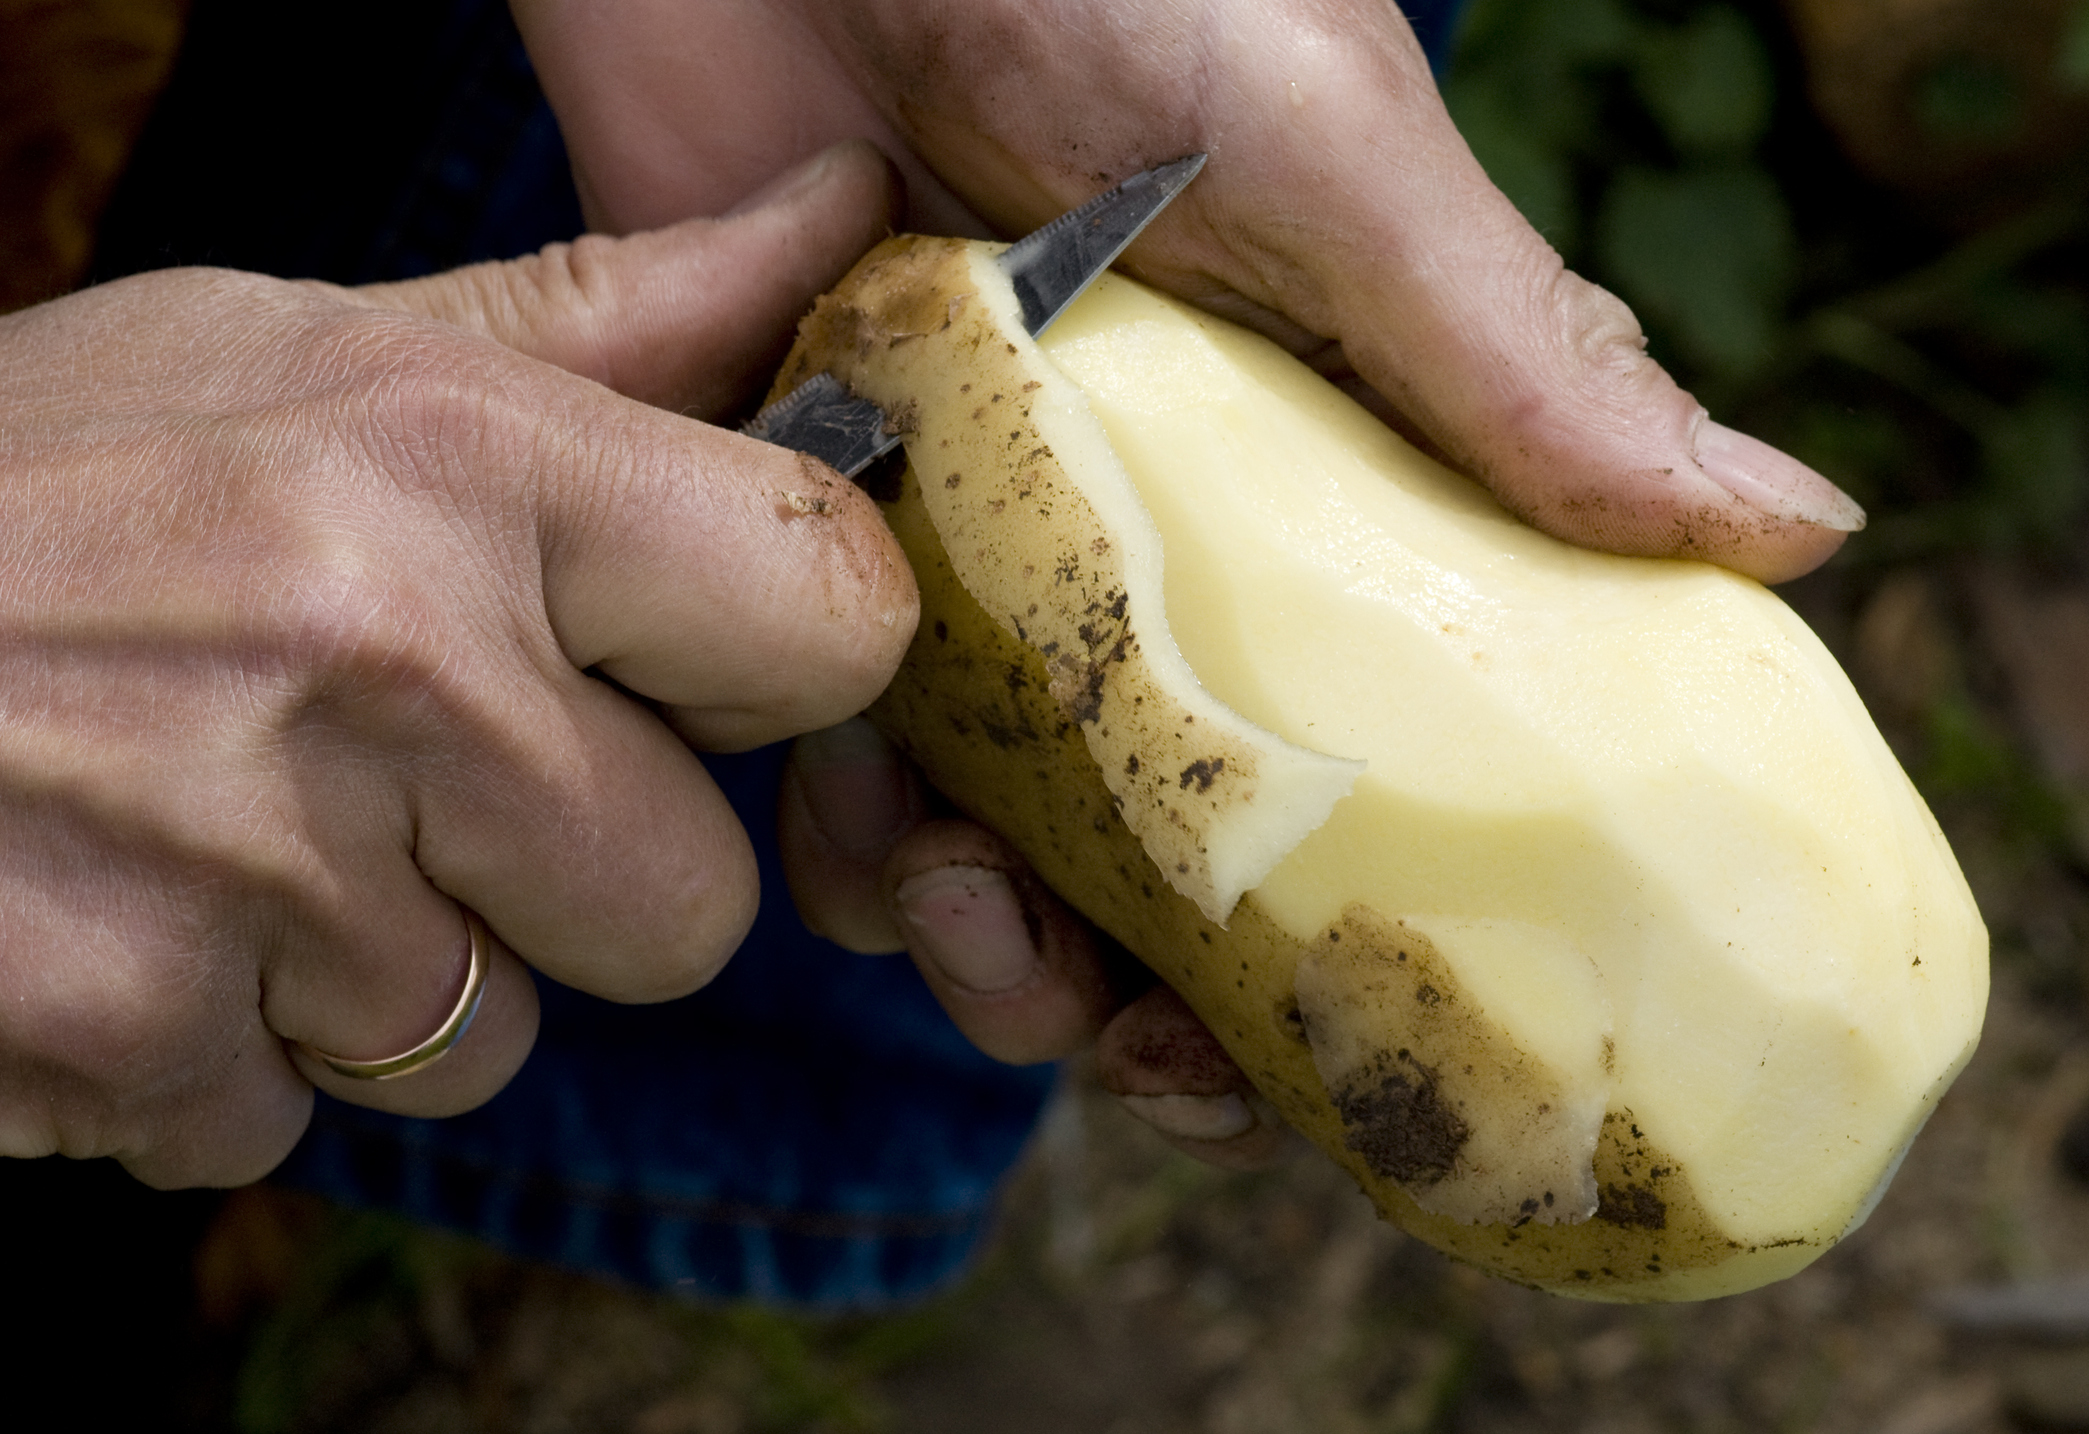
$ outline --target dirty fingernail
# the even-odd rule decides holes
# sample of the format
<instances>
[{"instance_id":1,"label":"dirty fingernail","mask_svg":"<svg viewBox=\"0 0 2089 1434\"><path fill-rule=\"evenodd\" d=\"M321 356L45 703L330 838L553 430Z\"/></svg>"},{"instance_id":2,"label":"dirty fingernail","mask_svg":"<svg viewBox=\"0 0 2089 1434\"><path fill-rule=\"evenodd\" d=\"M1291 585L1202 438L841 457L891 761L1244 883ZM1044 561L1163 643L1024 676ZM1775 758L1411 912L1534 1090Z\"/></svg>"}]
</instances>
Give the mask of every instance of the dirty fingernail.
<instances>
[{"instance_id":1,"label":"dirty fingernail","mask_svg":"<svg viewBox=\"0 0 2089 1434\"><path fill-rule=\"evenodd\" d=\"M1697 430L1694 455L1705 474L1736 497L1763 512L1780 519L1811 524L1839 532L1856 532L1867 524L1863 508L1823 476L1770 445L1724 425L1706 419Z\"/></svg>"},{"instance_id":2,"label":"dirty fingernail","mask_svg":"<svg viewBox=\"0 0 2089 1434\"><path fill-rule=\"evenodd\" d=\"M1178 1093L1155 1095L1121 1095L1117 1097L1130 1113L1166 1136L1199 1141L1223 1141L1242 1135L1255 1126L1256 1118L1242 1094L1196 1095Z\"/></svg>"},{"instance_id":3,"label":"dirty fingernail","mask_svg":"<svg viewBox=\"0 0 2089 1434\"><path fill-rule=\"evenodd\" d=\"M907 771L895 748L866 720L860 717L799 737L794 755L806 808L819 832L838 852L863 862L881 863L895 841L913 824L915 814Z\"/></svg>"},{"instance_id":4,"label":"dirty fingernail","mask_svg":"<svg viewBox=\"0 0 2089 1434\"><path fill-rule=\"evenodd\" d=\"M1019 902L1006 876L999 871L971 866L951 866L920 873L901 883L894 896L911 939L909 944L955 984L977 994L990 994L1013 989L1031 978L1039 960Z\"/></svg>"}]
</instances>

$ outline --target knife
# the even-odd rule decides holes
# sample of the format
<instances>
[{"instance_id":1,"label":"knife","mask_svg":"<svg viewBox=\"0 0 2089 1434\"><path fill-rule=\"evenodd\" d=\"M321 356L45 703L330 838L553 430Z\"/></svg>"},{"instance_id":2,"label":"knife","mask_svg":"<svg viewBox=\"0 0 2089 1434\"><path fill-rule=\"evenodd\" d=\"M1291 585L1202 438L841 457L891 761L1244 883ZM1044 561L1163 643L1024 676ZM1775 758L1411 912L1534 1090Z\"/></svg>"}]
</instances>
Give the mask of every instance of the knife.
<instances>
[{"instance_id":1,"label":"knife","mask_svg":"<svg viewBox=\"0 0 2089 1434\"><path fill-rule=\"evenodd\" d=\"M1200 171L1207 157L1201 152L1137 174L1015 242L996 259L1019 296L1025 330L1034 337L1042 333L1116 258ZM741 428L745 434L818 458L851 479L902 442L883 411L870 401L852 396L835 378L823 372L764 408Z\"/></svg>"}]
</instances>

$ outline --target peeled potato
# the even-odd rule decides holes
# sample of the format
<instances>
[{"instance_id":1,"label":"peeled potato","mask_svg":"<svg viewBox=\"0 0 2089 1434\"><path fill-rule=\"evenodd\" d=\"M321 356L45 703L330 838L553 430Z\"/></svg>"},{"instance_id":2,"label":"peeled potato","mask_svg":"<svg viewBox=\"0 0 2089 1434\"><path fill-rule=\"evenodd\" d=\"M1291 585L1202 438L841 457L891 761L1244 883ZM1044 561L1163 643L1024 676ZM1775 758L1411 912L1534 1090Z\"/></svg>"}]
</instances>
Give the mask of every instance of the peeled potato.
<instances>
[{"instance_id":1,"label":"peeled potato","mask_svg":"<svg viewBox=\"0 0 2089 1434\"><path fill-rule=\"evenodd\" d=\"M1832 659L1795 615L1754 582L1706 565L1588 553L1527 529L1270 343L1120 279L1106 278L1035 343L987 246L905 237L875 250L807 320L778 388L828 369L904 426L910 466L886 512L914 564L924 597L920 633L875 717L955 801L1011 838L1052 886L1174 985L1285 1117L1352 1172L1386 1217L1456 1257L1532 1286L1607 1300L1696 1298L1743 1290L1799 1270L1858 1223L1976 1041L1986 993L1986 933L1944 840Z\"/></svg>"}]
</instances>

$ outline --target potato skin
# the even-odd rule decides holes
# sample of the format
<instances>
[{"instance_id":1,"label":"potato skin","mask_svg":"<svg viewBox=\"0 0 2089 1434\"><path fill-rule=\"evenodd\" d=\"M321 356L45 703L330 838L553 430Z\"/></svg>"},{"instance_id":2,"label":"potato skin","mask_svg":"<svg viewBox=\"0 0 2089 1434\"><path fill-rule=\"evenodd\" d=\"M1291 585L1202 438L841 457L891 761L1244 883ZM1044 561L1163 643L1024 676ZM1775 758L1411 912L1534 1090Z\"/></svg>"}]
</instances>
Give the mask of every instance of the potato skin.
<instances>
[{"instance_id":1,"label":"potato skin","mask_svg":"<svg viewBox=\"0 0 2089 1434\"><path fill-rule=\"evenodd\" d=\"M1293 985L1301 962L1340 951L1382 968L1397 958L1429 998L1456 1010L1462 992L1419 935L1355 904L1333 926L1304 941L1282 930L1247 894L1221 927L1170 886L1124 820L1083 733L1081 716L1038 652L989 616L956 576L911 467L883 507L913 566L921 594L921 623L899 673L869 714L963 811L1008 836L1047 883L1178 990L1285 1118L1352 1174L1385 1217L1454 1257L1525 1285L1586 1298L1620 1300L1690 1299L1735 1292L1791 1274L1818 1256L1833 1239L1791 1238L1749 1247L1726 1237L1701 1207L1689 1171L1646 1139L1628 1107L1606 1111L1595 1153L1596 1213L1580 1223L1545 1224L1536 1210L1513 1223L1464 1224L1421 1210L1402 1187L1454 1157L1461 1138L1423 1073L1387 1068L1379 1088L1328 1092L1315 1065ZM848 379L900 335L929 334L959 308L951 283L961 269L936 260L942 242L905 237L873 251L808 321L778 383L778 393L825 369ZM879 395L902 425L933 405L970 403L945 373L898 399ZM1457 1051L1476 1066L1499 1057L1477 1030ZM912 277L895 285L896 265Z\"/></svg>"},{"instance_id":2,"label":"potato skin","mask_svg":"<svg viewBox=\"0 0 2089 1434\"><path fill-rule=\"evenodd\" d=\"M785 382L795 381L803 354L819 353L849 388L878 402L934 476L919 498L955 554L966 590L1007 630L1041 655L1052 698L1077 722L1118 810L1170 885L1218 921L1327 817L1367 764L1295 744L1241 716L1206 689L1179 650L1166 624L1158 531L1077 384L1048 363L1023 331L1014 294L986 247L909 236L893 240L860 263L845 289L821 299L802 327L801 357L786 367Z\"/></svg>"},{"instance_id":3,"label":"potato skin","mask_svg":"<svg viewBox=\"0 0 2089 1434\"><path fill-rule=\"evenodd\" d=\"M1521 1284L1585 1298L1634 1301L1701 1298L1748 1288L1795 1272L1823 1252L1824 1243L1795 1240L1767 1248L1745 1248L1717 1233L1696 1203L1684 1171L1641 1137L1628 1109L1609 1112L1595 1162L1602 1201L1594 1218L1578 1225L1463 1225L1425 1212L1357 1148L1315 1070L1292 988L1297 965L1311 948L1278 928L1247 895L1222 929L1168 887L1116 813L1075 722L1051 699L1041 658L994 623L958 582L920 499L918 480L910 468L884 510L915 570L922 598L921 625L894 681L868 715L970 816L1007 835L1052 888L1136 954L1181 993L1285 1119L1352 1173L1384 1217L1454 1257ZM1331 937L1360 946L1399 940L1388 924L1354 907Z\"/></svg>"}]
</instances>

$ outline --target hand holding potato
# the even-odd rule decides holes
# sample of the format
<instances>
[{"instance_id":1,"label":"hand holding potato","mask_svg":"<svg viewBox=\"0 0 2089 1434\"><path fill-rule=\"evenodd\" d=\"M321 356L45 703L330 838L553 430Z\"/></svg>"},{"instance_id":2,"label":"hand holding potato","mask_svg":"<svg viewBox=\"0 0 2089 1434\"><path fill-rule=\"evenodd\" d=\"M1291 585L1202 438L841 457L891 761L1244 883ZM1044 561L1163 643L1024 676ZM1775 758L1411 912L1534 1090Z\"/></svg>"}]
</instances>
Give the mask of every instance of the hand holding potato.
<instances>
[{"instance_id":1,"label":"hand holding potato","mask_svg":"<svg viewBox=\"0 0 2089 1434\"><path fill-rule=\"evenodd\" d=\"M1276 1111L1352 1174L1386 1218L1460 1258L1538 1287L1605 1298L1706 1298L1791 1274L1859 1222L1977 1039L1987 986L1986 939L1975 903L1932 819L1819 639L1763 588L1703 564L1634 560L1577 549L1521 525L1265 339L1110 275L1038 341L988 245L902 235L870 253L804 323L780 385L823 371L909 421L910 468L883 509L918 576L922 628L872 716L963 809L999 829L1059 893L1137 952L1189 1003L1176 1029L1216 1035ZM1119 1084L1134 1110L1183 1124L1226 1103L1194 1084ZM1151 1029L1134 1048L1169 1053L1173 1042Z\"/></svg>"},{"instance_id":2,"label":"hand holding potato","mask_svg":"<svg viewBox=\"0 0 2089 1434\"><path fill-rule=\"evenodd\" d=\"M1717 424L1652 361L1625 306L1571 273L1487 179L1451 123L1409 29L1392 4L1345 0L1309 7L1240 0L1188 7L1081 0L723 0L517 0L514 10L564 128L591 220L616 232L725 209L787 162L840 138L870 138L899 163L909 184L909 228L943 234L1022 233L1135 171L1197 149L1213 155L1206 172L1130 252L1127 266L1147 281L1269 335L1328 373L1404 433L1484 482L1528 522L1576 543L1625 553L1698 556L1774 582L1818 566L1863 519L1855 504L1797 461ZM1214 1041L1157 989L1113 1017L1093 958L1069 954L1088 940L999 841L977 828L911 839L925 814L890 755L847 740L821 746L823 771L853 772L867 818L823 818L787 790L782 825L801 908L816 930L866 950L908 944L959 1025L997 1055L1061 1053L1100 1031L1104 1080L1185 1149L1231 1162L1267 1156L1276 1136L1242 1104L1249 1085ZM987 990L947 976L938 949L970 956L999 943L1004 981ZM853 852L823 835L837 822L862 839ZM895 897L912 917L901 932L889 914Z\"/></svg>"},{"instance_id":3,"label":"hand holding potato","mask_svg":"<svg viewBox=\"0 0 2089 1434\"><path fill-rule=\"evenodd\" d=\"M1103 0L706 0L519 0L516 14L565 131L593 220L617 232L724 209L785 164L839 138L868 137L900 162L910 185L909 227L936 234L1022 233L1135 171L1194 150L1211 152L1210 167L1130 253L1128 267L1146 281L1272 336L1329 372L1355 371L1393 422L1489 485L1508 507L1540 528L1586 546L1628 553L1701 557L1774 582L1817 567L1863 519L1855 504L1797 461L1715 423L1646 356L1637 323L1618 300L1573 275L1487 179L1451 123L1404 19L1384 0L1332 0L1312 6L1233 0L1184 7Z\"/></svg>"}]
</instances>

